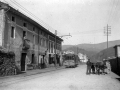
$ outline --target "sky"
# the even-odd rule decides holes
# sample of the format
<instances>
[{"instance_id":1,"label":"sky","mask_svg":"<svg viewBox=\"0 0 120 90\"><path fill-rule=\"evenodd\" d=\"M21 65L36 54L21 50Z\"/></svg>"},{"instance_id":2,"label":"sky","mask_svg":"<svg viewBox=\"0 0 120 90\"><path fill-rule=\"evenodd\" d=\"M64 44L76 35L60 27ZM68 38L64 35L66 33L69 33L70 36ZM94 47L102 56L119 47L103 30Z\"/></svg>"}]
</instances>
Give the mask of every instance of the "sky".
<instances>
[{"instance_id":1,"label":"sky","mask_svg":"<svg viewBox=\"0 0 120 90\"><path fill-rule=\"evenodd\" d=\"M2 0L12 5L20 11L24 13L38 22L51 32L55 33L55 30L57 30L57 36L62 37L60 36L64 36L61 38L64 40L62 44L65 45L74 45L86 43L93 44L95 44L108 41L107 40L107 37L104 31L106 32L107 28L107 24L109 29L108 29L111 34L109 34L108 39L110 41L116 40L120 40L120 0ZM69 32L71 36L67 36L69 35Z\"/></svg>"}]
</instances>

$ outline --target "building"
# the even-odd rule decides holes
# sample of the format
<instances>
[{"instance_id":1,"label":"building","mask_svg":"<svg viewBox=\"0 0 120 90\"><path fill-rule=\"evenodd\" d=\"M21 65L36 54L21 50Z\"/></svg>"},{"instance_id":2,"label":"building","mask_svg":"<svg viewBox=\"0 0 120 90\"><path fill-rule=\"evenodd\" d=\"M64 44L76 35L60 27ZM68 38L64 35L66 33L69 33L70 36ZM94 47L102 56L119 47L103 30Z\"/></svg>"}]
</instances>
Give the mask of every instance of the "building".
<instances>
[{"instance_id":1,"label":"building","mask_svg":"<svg viewBox=\"0 0 120 90\"><path fill-rule=\"evenodd\" d=\"M88 59L87 55L80 53L78 53L78 56L81 62L87 62L88 60Z\"/></svg>"},{"instance_id":2,"label":"building","mask_svg":"<svg viewBox=\"0 0 120 90\"><path fill-rule=\"evenodd\" d=\"M68 50L63 52L66 54L75 54L74 51L70 50Z\"/></svg>"},{"instance_id":3,"label":"building","mask_svg":"<svg viewBox=\"0 0 120 90\"><path fill-rule=\"evenodd\" d=\"M61 45L63 40L54 34L52 33L44 27L37 22L19 11L11 6L2 2L0 2L0 46L5 48L9 51L14 51L15 55L15 62L17 67L19 71L26 71L30 65L34 66L34 68L40 65L40 68L44 62L46 67L49 67L49 65L56 62L54 58L55 55L56 57L55 53L59 56L58 54L60 54L62 49L61 50L62 46Z\"/></svg>"}]
</instances>

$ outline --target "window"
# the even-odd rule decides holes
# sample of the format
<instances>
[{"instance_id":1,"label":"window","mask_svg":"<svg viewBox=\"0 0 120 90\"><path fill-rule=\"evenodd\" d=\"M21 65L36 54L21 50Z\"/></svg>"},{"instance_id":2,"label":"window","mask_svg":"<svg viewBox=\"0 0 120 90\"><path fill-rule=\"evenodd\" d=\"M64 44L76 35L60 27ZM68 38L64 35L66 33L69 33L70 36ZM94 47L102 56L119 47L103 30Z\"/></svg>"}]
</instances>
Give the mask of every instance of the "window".
<instances>
[{"instance_id":1,"label":"window","mask_svg":"<svg viewBox=\"0 0 120 90\"><path fill-rule=\"evenodd\" d=\"M33 27L33 31L35 31L35 27Z\"/></svg>"},{"instance_id":2,"label":"window","mask_svg":"<svg viewBox=\"0 0 120 90\"><path fill-rule=\"evenodd\" d=\"M44 39L42 39L42 46L44 46Z\"/></svg>"},{"instance_id":3,"label":"window","mask_svg":"<svg viewBox=\"0 0 120 90\"><path fill-rule=\"evenodd\" d=\"M50 40L49 43L49 48L48 46L49 49L49 53L50 51Z\"/></svg>"},{"instance_id":4,"label":"window","mask_svg":"<svg viewBox=\"0 0 120 90\"><path fill-rule=\"evenodd\" d=\"M46 36L45 32L44 34L44 38Z\"/></svg>"},{"instance_id":5,"label":"window","mask_svg":"<svg viewBox=\"0 0 120 90\"><path fill-rule=\"evenodd\" d=\"M33 42L35 45L35 35L33 35Z\"/></svg>"},{"instance_id":6,"label":"window","mask_svg":"<svg viewBox=\"0 0 120 90\"><path fill-rule=\"evenodd\" d=\"M46 40L44 38L44 47L46 47Z\"/></svg>"},{"instance_id":7,"label":"window","mask_svg":"<svg viewBox=\"0 0 120 90\"><path fill-rule=\"evenodd\" d=\"M15 17L13 16L12 15L11 19L14 23L15 21Z\"/></svg>"},{"instance_id":8,"label":"window","mask_svg":"<svg viewBox=\"0 0 120 90\"><path fill-rule=\"evenodd\" d=\"M15 27L12 26L11 29L11 38L15 38Z\"/></svg>"},{"instance_id":9,"label":"window","mask_svg":"<svg viewBox=\"0 0 120 90\"><path fill-rule=\"evenodd\" d=\"M41 30L41 36L43 34Z\"/></svg>"},{"instance_id":10,"label":"window","mask_svg":"<svg viewBox=\"0 0 120 90\"><path fill-rule=\"evenodd\" d=\"M53 41L51 44L51 53L53 53Z\"/></svg>"},{"instance_id":11,"label":"window","mask_svg":"<svg viewBox=\"0 0 120 90\"><path fill-rule=\"evenodd\" d=\"M27 32L25 31L23 31L23 37L26 37L27 36Z\"/></svg>"},{"instance_id":12,"label":"window","mask_svg":"<svg viewBox=\"0 0 120 90\"><path fill-rule=\"evenodd\" d=\"M43 38L41 38L41 46L43 46Z\"/></svg>"},{"instance_id":13,"label":"window","mask_svg":"<svg viewBox=\"0 0 120 90\"><path fill-rule=\"evenodd\" d=\"M34 57L35 57L33 53L32 56L31 64L34 64Z\"/></svg>"},{"instance_id":14,"label":"window","mask_svg":"<svg viewBox=\"0 0 120 90\"><path fill-rule=\"evenodd\" d=\"M24 22L23 25L25 27L27 27L27 23Z\"/></svg>"}]
</instances>

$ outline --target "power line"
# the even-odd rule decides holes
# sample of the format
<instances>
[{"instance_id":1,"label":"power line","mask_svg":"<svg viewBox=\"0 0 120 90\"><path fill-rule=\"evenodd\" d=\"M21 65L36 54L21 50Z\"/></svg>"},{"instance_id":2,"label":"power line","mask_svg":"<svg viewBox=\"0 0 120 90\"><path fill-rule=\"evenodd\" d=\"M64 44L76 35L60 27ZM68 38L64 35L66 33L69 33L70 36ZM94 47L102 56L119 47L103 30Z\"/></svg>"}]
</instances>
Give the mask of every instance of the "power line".
<instances>
[{"instance_id":1,"label":"power line","mask_svg":"<svg viewBox=\"0 0 120 90\"><path fill-rule=\"evenodd\" d=\"M27 9L24 8L22 5L19 4L18 2L15 1L15 0L10 0L11 2L14 3L15 5L18 6L20 9L22 9L23 11L26 11L24 13L31 15L33 18L36 19L37 21L39 21L40 24L42 24L44 27L53 31L54 29L44 22L36 16L34 14L27 10ZM6 0L4 0L6 2L9 3ZM27 12L27 13L26 12ZM44 25L43 24L44 24Z\"/></svg>"},{"instance_id":2,"label":"power line","mask_svg":"<svg viewBox=\"0 0 120 90\"><path fill-rule=\"evenodd\" d=\"M74 33L70 33L75 35L78 34L88 34L93 33L91 34L95 33L99 33L104 29L99 29L101 30L93 30L80 32L79 31Z\"/></svg>"},{"instance_id":3,"label":"power line","mask_svg":"<svg viewBox=\"0 0 120 90\"><path fill-rule=\"evenodd\" d=\"M118 10L117 10L119 2L119 0L117 0L116 3L113 14L111 20L112 21L115 17L117 14Z\"/></svg>"},{"instance_id":4,"label":"power line","mask_svg":"<svg viewBox=\"0 0 120 90\"><path fill-rule=\"evenodd\" d=\"M12 1L12 0L9 0L15 4L15 2L17 6L24 10L24 11L28 12L32 16L41 22L42 22L42 23L47 24L37 17L39 18L23 7L22 5L19 4L18 2L15 1L15 0ZM14 2L13 2L14 1Z\"/></svg>"},{"instance_id":5,"label":"power line","mask_svg":"<svg viewBox=\"0 0 120 90\"><path fill-rule=\"evenodd\" d=\"M114 14L115 16L117 11L119 0L115 1L117 0L114 0L112 5L109 17L107 23L109 23L110 21L110 24L113 19L114 19Z\"/></svg>"},{"instance_id":6,"label":"power line","mask_svg":"<svg viewBox=\"0 0 120 90\"><path fill-rule=\"evenodd\" d=\"M111 8L110 12L107 23L108 23L111 17L112 11L113 11L113 7L115 2L115 0L114 0ZM111 2L112 2L112 1L111 0Z\"/></svg>"}]
</instances>

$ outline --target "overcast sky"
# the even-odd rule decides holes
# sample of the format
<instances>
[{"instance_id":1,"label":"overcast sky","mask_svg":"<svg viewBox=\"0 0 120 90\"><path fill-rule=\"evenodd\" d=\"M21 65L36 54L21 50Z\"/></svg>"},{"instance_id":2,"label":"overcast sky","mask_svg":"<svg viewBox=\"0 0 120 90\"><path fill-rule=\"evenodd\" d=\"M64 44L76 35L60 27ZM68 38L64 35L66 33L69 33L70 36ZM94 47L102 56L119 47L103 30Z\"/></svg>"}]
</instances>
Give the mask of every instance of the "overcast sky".
<instances>
[{"instance_id":1,"label":"overcast sky","mask_svg":"<svg viewBox=\"0 0 120 90\"><path fill-rule=\"evenodd\" d=\"M20 10L24 12L26 10L23 10L24 8L28 10L30 12L36 16L30 15L30 13L25 13L27 14L31 17L36 19L35 16L39 18L39 19L36 20L42 21L40 23L52 32L58 31L58 36L67 35L70 33L72 36L73 37L68 37L68 36L61 38L64 40L63 45L69 44L72 45L80 44L85 43L98 43L107 41L107 37L104 34L104 27L110 26L111 26L111 34L109 37L109 41L114 40L119 40L120 38L120 0L3 0L8 2ZM21 5L21 6L25 7L21 9L19 6ZM20 5L17 4L18 2Z\"/></svg>"}]
</instances>

